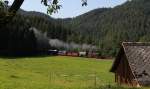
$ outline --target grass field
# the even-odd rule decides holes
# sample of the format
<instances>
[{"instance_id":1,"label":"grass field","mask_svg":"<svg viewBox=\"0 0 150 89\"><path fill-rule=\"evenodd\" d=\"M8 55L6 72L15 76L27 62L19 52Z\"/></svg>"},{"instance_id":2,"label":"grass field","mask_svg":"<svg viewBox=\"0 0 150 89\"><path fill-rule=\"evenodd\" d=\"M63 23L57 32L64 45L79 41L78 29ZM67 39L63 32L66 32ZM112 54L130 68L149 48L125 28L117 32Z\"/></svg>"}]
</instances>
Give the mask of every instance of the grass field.
<instances>
[{"instance_id":1,"label":"grass field","mask_svg":"<svg viewBox=\"0 0 150 89\"><path fill-rule=\"evenodd\" d=\"M109 84L114 85L115 87L114 80L114 76L113 74L109 72L109 70L112 64L112 60L98 60L85 58L73 57L64 57L59 56L55 57L43 57L21 58L13 59L1 58L0 61L0 89L117 89L116 87L110 88ZM124 88L122 89L126 89L128 88Z\"/></svg>"}]
</instances>

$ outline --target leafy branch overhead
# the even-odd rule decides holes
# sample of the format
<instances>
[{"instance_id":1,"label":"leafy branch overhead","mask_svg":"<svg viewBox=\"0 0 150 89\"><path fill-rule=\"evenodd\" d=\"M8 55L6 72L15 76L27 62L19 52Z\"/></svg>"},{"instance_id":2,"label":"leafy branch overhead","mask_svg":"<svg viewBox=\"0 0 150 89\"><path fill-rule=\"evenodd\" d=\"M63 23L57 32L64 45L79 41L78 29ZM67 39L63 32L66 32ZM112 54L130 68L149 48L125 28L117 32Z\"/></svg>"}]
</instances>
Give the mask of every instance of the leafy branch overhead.
<instances>
[{"instance_id":1,"label":"leafy branch overhead","mask_svg":"<svg viewBox=\"0 0 150 89\"><path fill-rule=\"evenodd\" d=\"M7 11L9 12L5 14L7 14L8 15L4 17L0 17L1 20L2 18L2 21L0 21L1 22L5 21L4 20L4 18L6 22L10 21L15 15L16 13L20 8L24 1L25 0L14 0L14 2L13 3ZM59 1L61 0L41 0L41 3L45 5L47 8L47 13L50 15L53 13L59 12L57 11L63 6L59 4ZM0 0L0 10L1 8L3 5L3 4L7 2L7 4L9 0ZM86 6L87 4L87 0L81 0L82 2L82 6ZM6 21L7 18L8 21Z\"/></svg>"},{"instance_id":2,"label":"leafy branch overhead","mask_svg":"<svg viewBox=\"0 0 150 89\"><path fill-rule=\"evenodd\" d=\"M63 6L59 4L59 0L42 0L41 3L48 7L47 10L47 14L49 14L51 15L53 13L59 12L57 11L61 9L60 8ZM82 2L82 6L87 6L87 0L81 0Z\"/></svg>"},{"instance_id":3,"label":"leafy branch overhead","mask_svg":"<svg viewBox=\"0 0 150 89\"><path fill-rule=\"evenodd\" d=\"M61 0L41 0L41 3L45 5L47 8L47 13L50 14L58 12L58 10L63 6L59 4L59 1ZM21 6L23 4L24 0L14 0L13 4L12 5L9 9L9 13L10 12L15 14ZM87 4L87 0L81 0L82 2L82 6L86 6ZM3 2L8 1L10 0L0 0L0 2Z\"/></svg>"}]
</instances>

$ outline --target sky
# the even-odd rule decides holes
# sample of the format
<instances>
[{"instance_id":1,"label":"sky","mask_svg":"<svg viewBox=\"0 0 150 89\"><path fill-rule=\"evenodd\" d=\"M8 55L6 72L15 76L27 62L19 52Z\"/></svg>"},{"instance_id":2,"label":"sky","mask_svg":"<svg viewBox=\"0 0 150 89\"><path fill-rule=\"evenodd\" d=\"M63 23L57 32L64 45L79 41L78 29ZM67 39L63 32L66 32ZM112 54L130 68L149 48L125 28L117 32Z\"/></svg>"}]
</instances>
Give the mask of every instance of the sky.
<instances>
[{"instance_id":1,"label":"sky","mask_svg":"<svg viewBox=\"0 0 150 89\"><path fill-rule=\"evenodd\" d=\"M81 0L60 0L60 4L62 5L62 8L60 9L58 13L50 15L55 18L65 18L74 17L80 15L89 11L97 8L110 7L115 7L115 6L123 4L123 3L128 0L88 0L88 6L86 6L82 7L82 6ZM22 6L20 7L23 9L27 11L36 11L45 13L47 12L47 8L43 5L41 4L41 0L25 0ZM14 0L9 0L11 4Z\"/></svg>"}]
</instances>

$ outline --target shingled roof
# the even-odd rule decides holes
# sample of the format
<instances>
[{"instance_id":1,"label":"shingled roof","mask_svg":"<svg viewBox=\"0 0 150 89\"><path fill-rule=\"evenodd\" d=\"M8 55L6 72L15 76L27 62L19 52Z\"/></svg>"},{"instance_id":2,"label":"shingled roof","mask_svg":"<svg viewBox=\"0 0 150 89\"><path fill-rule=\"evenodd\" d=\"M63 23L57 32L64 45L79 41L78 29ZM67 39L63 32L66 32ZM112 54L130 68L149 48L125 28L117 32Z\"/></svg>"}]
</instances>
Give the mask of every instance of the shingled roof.
<instances>
[{"instance_id":1,"label":"shingled roof","mask_svg":"<svg viewBox=\"0 0 150 89\"><path fill-rule=\"evenodd\" d=\"M133 42L123 42L120 50L118 56L117 56L115 61L111 70L111 72L115 72L115 70L116 70L121 58L122 54L125 54L126 58L128 62L132 72L138 82L142 85L149 85L150 83L150 43Z\"/></svg>"}]
</instances>

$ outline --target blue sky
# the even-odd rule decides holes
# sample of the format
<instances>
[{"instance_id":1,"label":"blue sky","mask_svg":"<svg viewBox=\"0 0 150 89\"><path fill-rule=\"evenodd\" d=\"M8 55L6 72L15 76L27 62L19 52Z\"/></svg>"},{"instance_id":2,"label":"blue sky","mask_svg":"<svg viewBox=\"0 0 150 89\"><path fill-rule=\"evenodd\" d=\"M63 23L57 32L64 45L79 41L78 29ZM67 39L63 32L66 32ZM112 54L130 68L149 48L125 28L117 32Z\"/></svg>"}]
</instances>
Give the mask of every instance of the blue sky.
<instances>
[{"instance_id":1,"label":"blue sky","mask_svg":"<svg viewBox=\"0 0 150 89\"><path fill-rule=\"evenodd\" d=\"M59 12L55 14L52 15L52 17L59 18L63 18L74 17L87 12L94 9L104 7L113 7L117 5L119 5L125 2L127 0L88 0L88 6L84 7L81 6L81 0L60 0L60 4L63 6ZM41 4L41 0L25 0L21 8L28 11L37 11L41 12L46 13L47 8ZM12 2L14 0L8 0Z\"/></svg>"}]
</instances>

